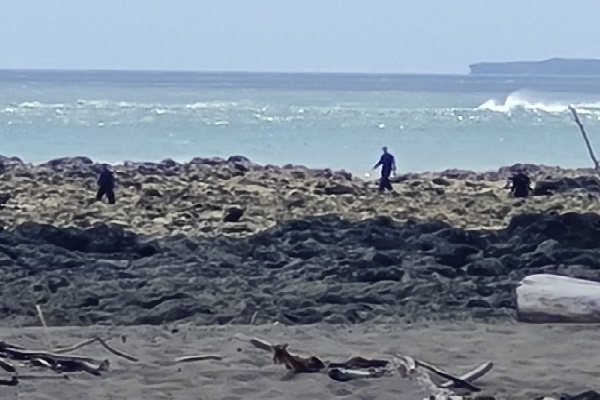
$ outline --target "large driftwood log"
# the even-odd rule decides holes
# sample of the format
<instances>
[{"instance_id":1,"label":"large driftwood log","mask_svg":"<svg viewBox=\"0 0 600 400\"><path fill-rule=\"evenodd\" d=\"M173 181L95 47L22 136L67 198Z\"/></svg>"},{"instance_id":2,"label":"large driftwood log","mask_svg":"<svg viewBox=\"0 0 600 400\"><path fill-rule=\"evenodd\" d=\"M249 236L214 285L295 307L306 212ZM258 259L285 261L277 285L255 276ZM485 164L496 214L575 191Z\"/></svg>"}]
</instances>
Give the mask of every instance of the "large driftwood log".
<instances>
[{"instance_id":1,"label":"large driftwood log","mask_svg":"<svg viewBox=\"0 0 600 400\"><path fill-rule=\"evenodd\" d=\"M539 274L526 277L519 283L516 290L518 319L523 322L540 323L600 323L600 283L568 277L545 274Z\"/></svg>"}]
</instances>

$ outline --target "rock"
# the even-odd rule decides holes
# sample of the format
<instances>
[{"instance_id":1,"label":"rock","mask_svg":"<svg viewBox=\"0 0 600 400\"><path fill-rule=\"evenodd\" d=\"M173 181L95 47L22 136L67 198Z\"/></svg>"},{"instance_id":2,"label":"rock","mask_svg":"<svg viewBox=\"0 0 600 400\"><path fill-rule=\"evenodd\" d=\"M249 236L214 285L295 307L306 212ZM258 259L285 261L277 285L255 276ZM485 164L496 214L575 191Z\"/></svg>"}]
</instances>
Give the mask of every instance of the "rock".
<instances>
[{"instance_id":1,"label":"rock","mask_svg":"<svg viewBox=\"0 0 600 400\"><path fill-rule=\"evenodd\" d=\"M147 197L162 197L162 195L160 191L158 189L154 188L147 188L143 190L142 196Z\"/></svg>"},{"instance_id":2,"label":"rock","mask_svg":"<svg viewBox=\"0 0 600 400\"><path fill-rule=\"evenodd\" d=\"M479 253L479 249L475 247L467 245L446 245L437 253L435 257L437 262L443 265L446 265L454 268L458 268L462 267L468 263L468 257L474 254Z\"/></svg>"},{"instance_id":3,"label":"rock","mask_svg":"<svg viewBox=\"0 0 600 400\"><path fill-rule=\"evenodd\" d=\"M232 207L228 209L223 218L223 221L232 223L233 222L237 222L241 219L244 214L245 210L237 207Z\"/></svg>"},{"instance_id":4,"label":"rock","mask_svg":"<svg viewBox=\"0 0 600 400\"><path fill-rule=\"evenodd\" d=\"M0 193L0 210L4 208L4 207L8 202L11 198L11 194L9 193Z\"/></svg>"},{"instance_id":5,"label":"rock","mask_svg":"<svg viewBox=\"0 0 600 400\"><path fill-rule=\"evenodd\" d=\"M576 178L564 177L556 180L536 182L533 192L533 196L549 196L564 193L578 189L583 189L589 192L600 193L600 181L596 177L588 176L581 176Z\"/></svg>"},{"instance_id":6,"label":"rock","mask_svg":"<svg viewBox=\"0 0 600 400\"><path fill-rule=\"evenodd\" d=\"M22 160L20 158L16 157L10 157L2 155L0 155L0 163L4 165L5 166L22 165L24 164Z\"/></svg>"},{"instance_id":7,"label":"rock","mask_svg":"<svg viewBox=\"0 0 600 400\"><path fill-rule=\"evenodd\" d=\"M324 188L324 191L326 195L338 195L355 194L355 188L349 185L346 185L337 183L330 186Z\"/></svg>"},{"instance_id":8,"label":"rock","mask_svg":"<svg viewBox=\"0 0 600 400\"><path fill-rule=\"evenodd\" d=\"M76 166L87 165L91 166L95 163L88 157L83 157L79 156L77 157L65 157L51 160L46 163L46 165L51 167L66 166Z\"/></svg>"},{"instance_id":9,"label":"rock","mask_svg":"<svg viewBox=\"0 0 600 400\"><path fill-rule=\"evenodd\" d=\"M542 274L525 277L516 288L518 319L523 322L542 323L600 323L600 283L562 276Z\"/></svg>"},{"instance_id":10,"label":"rock","mask_svg":"<svg viewBox=\"0 0 600 400\"><path fill-rule=\"evenodd\" d=\"M508 269L498 259L490 258L475 260L465 267L466 274L473 276L477 276L496 277L506 275L508 274Z\"/></svg>"},{"instance_id":11,"label":"rock","mask_svg":"<svg viewBox=\"0 0 600 400\"><path fill-rule=\"evenodd\" d=\"M450 186L451 184L452 183L443 178L434 178L433 180L432 178L432 183L437 184L435 185L446 186Z\"/></svg>"}]
</instances>

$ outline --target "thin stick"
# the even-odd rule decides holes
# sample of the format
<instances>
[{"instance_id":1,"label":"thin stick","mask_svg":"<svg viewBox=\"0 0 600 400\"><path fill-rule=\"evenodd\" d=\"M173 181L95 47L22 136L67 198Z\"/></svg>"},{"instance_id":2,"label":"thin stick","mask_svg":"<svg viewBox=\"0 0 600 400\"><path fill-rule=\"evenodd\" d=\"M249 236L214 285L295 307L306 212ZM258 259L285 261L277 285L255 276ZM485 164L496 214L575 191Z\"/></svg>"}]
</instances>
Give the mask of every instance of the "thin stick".
<instances>
[{"instance_id":1,"label":"thin stick","mask_svg":"<svg viewBox=\"0 0 600 400\"><path fill-rule=\"evenodd\" d=\"M137 362L139 361L137 358L122 352L111 347L102 339L98 337L99 338L96 338L98 342L110 352L115 355L126 359L133 362Z\"/></svg>"},{"instance_id":2,"label":"thin stick","mask_svg":"<svg viewBox=\"0 0 600 400\"><path fill-rule=\"evenodd\" d=\"M595 169L598 173L600 170L600 164L598 160L597 160L595 156L589 140L586 132L583 125L580 120L576 111L572 106L568 107L572 114L574 118L575 122L578 126L584 139L587 148L590 156L595 166Z\"/></svg>"},{"instance_id":3,"label":"thin stick","mask_svg":"<svg viewBox=\"0 0 600 400\"><path fill-rule=\"evenodd\" d=\"M36 308L38 313L38 315L42 324L44 328L47 328L47 326L42 310L40 305L36 304Z\"/></svg>"},{"instance_id":4,"label":"thin stick","mask_svg":"<svg viewBox=\"0 0 600 400\"><path fill-rule=\"evenodd\" d=\"M16 380L68 380L71 378L67 375L15 375Z\"/></svg>"},{"instance_id":5,"label":"thin stick","mask_svg":"<svg viewBox=\"0 0 600 400\"><path fill-rule=\"evenodd\" d=\"M110 352L115 355L126 359L133 362L137 362L140 360L135 357L122 352L113 348L109 345L103 339L99 337L95 337L95 338L84 341L72 346L64 348L56 349L54 353L65 353L70 352L97 342L105 348Z\"/></svg>"},{"instance_id":6,"label":"thin stick","mask_svg":"<svg viewBox=\"0 0 600 400\"><path fill-rule=\"evenodd\" d=\"M175 358L174 361L176 363L195 362L196 361L217 360L222 360L222 356L210 355L197 355L195 356L186 356Z\"/></svg>"},{"instance_id":7,"label":"thin stick","mask_svg":"<svg viewBox=\"0 0 600 400\"><path fill-rule=\"evenodd\" d=\"M55 354L56 353L65 353L77 350L78 349L86 346L96 342L96 338L92 338L79 343L69 347L62 348L58 348L54 349Z\"/></svg>"},{"instance_id":8,"label":"thin stick","mask_svg":"<svg viewBox=\"0 0 600 400\"><path fill-rule=\"evenodd\" d=\"M252 316L250 321L250 325L254 325L254 324L259 313L257 310L256 312L254 312Z\"/></svg>"}]
</instances>

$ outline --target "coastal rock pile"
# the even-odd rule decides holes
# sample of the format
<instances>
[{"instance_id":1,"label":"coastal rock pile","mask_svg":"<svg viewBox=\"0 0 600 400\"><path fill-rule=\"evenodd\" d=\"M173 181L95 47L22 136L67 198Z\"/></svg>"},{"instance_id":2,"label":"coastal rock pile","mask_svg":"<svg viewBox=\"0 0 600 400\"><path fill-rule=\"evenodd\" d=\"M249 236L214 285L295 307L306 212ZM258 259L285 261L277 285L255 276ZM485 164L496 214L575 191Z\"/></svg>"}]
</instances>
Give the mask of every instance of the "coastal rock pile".
<instances>
[{"instance_id":1,"label":"coastal rock pile","mask_svg":"<svg viewBox=\"0 0 600 400\"><path fill-rule=\"evenodd\" d=\"M245 237L194 237L181 235L159 238L144 236L116 227L101 225L87 229L57 227L31 222L0 231L0 272L3 278L0 288L0 319L6 323L37 324L35 305L40 304L50 325L107 323L118 324L159 324L188 320L201 324L260 323L279 321L286 324L347 323L401 318L406 320L479 318L488 319L514 315L516 305L515 286L525 275L550 272L600 282L600 215L593 213L567 213L563 215L524 214L512 218L507 228L498 230L462 230L441 221L416 221L398 222L386 217L353 222L333 215L285 221L261 233Z\"/></svg>"},{"instance_id":2,"label":"coastal rock pile","mask_svg":"<svg viewBox=\"0 0 600 400\"><path fill-rule=\"evenodd\" d=\"M164 159L161 163L126 163L113 166L117 180L117 205L111 206L95 201L96 181L99 166L87 157L61 158L39 165L24 164L19 160L1 157L6 163L0 175L0 227L13 228L27 222L45 223L60 227L90 228L103 225L123 228L142 235L162 236L183 234L189 236L251 236L272 227L280 221L332 214L338 215L348 220L363 220L383 215L398 220L438 220L460 228L504 228L514 216L524 213L600 212L600 184L588 170L565 170L553 167L526 165L536 184L537 196L526 200L510 198L504 186L509 173L522 165L506 167L494 172L479 173L453 170L436 173L407 174L398 177L393 194L377 195L377 182L358 179L347 172L290 165L280 166L255 164L241 155L226 158L196 158L186 164Z\"/></svg>"}]
</instances>

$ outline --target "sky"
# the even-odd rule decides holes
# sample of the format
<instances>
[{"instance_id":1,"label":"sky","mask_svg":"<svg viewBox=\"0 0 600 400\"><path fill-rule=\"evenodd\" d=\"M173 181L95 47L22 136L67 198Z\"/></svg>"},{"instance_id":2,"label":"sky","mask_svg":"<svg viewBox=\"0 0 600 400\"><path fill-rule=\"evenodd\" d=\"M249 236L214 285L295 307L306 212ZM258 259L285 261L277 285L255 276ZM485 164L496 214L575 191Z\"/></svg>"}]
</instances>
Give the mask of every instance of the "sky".
<instances>
[{"instance_id":1,"label":"sky","mask_svg":"<svg viewBox=\"0 0 600 400\"><path fill-rule=\"evenodd\" d=\"M468 64L484 61L537 60L555 57L582 58L600 58L600 23L600 0L580 0L571 2L560 0L112 0L1 0L0 27L0 69L76 69L308 72L421 73L468 73Z\"/></svg>"}]
</instances>

